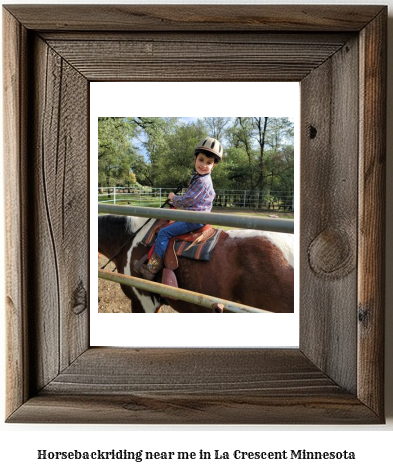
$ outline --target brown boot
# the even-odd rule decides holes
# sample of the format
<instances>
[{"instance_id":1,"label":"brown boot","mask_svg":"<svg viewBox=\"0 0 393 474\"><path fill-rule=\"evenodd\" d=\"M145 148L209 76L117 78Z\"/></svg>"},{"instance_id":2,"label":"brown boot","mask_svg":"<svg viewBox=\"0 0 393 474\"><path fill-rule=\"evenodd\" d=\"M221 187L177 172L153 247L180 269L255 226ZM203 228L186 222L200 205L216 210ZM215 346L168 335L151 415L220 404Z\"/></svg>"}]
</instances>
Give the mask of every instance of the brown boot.
<instances>
[{"instance_id":1,"label":"brown boot","mask_svg":"<svg viewBox=\"0 0 393 474\"><path fill-rule=\"evenodd\" d=\"M163 261L160 256L155 253L153 253L153 254L146 265L142 265L139 271L140 275L141 273L142 278L149 280L153 280L156 274L162 269L163 265Z\"/></svg>"}]
</instances>

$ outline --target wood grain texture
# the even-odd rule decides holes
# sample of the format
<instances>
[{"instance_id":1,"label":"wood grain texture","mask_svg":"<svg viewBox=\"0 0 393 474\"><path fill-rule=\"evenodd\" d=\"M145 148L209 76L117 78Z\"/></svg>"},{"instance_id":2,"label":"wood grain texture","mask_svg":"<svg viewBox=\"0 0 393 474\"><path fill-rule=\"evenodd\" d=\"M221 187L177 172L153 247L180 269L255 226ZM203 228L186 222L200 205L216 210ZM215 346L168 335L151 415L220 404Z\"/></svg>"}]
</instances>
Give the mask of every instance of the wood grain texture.
<instances>
[{"instance_id":1,"label":"wood grain texture","mask_svg":"<svg viewBox=\"0 0 393 474\"><path fill-rule=\"evenodd\" d=\"M360 72L360 122L361 126L359 172L359 192L358 269L358 355L359 361L358 374L359 398L372 409L378 412L383 405L384 351L383 341L384 337L385 275L385 214L386 186L385 182L386 164L386 82L378 79L386 76L387 37L386 32L387 11L385 9L375 20L362 31L360 38L361 57Z\"/></svg>"},{"instance_id":2,"label":"wood grain texture","mask_svg":"<svg viewBox=\"0 0 393 474\"><path fill-rule=\"evenodd\" d=\"M7 347L7 379L6 412L11 413L27 400L29 396L29 366L27 354L28 348L27 313L27 295L25 290L27 286L25 269L28 263L28 255L26 246L27 226L27 211L25 203L28 176L26 167L26 163L23 159L26 153L26 130L24 118L27 109L26 90L24 86L27 79L26 63L27 31L7 12L3 12L3 63L4 85L4 109L3 113L4 125L4 175L8 181L7 193L4 197L5 239L7 250L5 257L5 270L6 284L5 289L6 311Z\"/></svg>"},{"instance_id":3,"label":"wood grain texture","mask_svg":"<svg viewBox=\"0 0 393 474\"><path fill-rule=\"evenodd\" d=\"M6 197L7 272L7 418L9 422L116 423L383 423L383 218L386 74L385 69L386 8L371 6L230 6L209 8L174 6L12 6L5 8L5 133L6 173L12 184ZM204 57L221 68L204 68L203 80L266 80L274 75L285 81L301 80L302 95L301 338L299 350L132 350L89 348L88 335L88 168L88 105L90 80L191 80L186 69L199 71ZM179 77L173 76L175 62L180 62ZM304 205L312 201L313 211Z\"/></svg>"},{"instance_id":4,"label":"wood grain texture","mask_svg":"<svg viewBox=\"0 0 393 474\"><path fill-rule=\"evenodd\" d=\"M301 277L301 307L305 315L300 324L300 345L305 354L323 371L352 393L356 394L356 374L357 356L356 352L357 262L358 122L358 49L356 41L349 41L343 48L306 78L301 85L302 110L301 187L301 210L302 220L300 253ZM315 91L326 91L323 95Z\"/></svg>"},{"instance_id":5,"label":"wood grain texture","mask_svg":"<svg viewBox=\"0 0 393 474\"><path fill-rule=\"evenodd\" d=\"M232 397L222 394L213 397L209 396L179 395L168 396L151 394L147 396L119 395L86 396L74 395L49 395L33 397L8 421L15 423L78 423L101 424L217 424L277 424L288 423L300 425L305 424L375 424L381 421L353 396L346 395L340 397L326 391L322 396L287 398L289 397L248 397L240 393Z\"/></svg>"},{"instance_id":6,"label":"wood grain texture","mask_svg":"<svg viewBox=\"0 0 393 474\"><path fill-rule=\"evenodd\" d=\"M158 349L127 349L91 348L44 389L39 396L32 398L9 421L43 423L52 422L93 423L204 423L214 424L231 423L278 423L285 418L294 423L357 423L361 419L363 423L375 423L377 419L373 413L368 412L355 397L339 387L320 371L299 350L294 350Z\"/></svg>"},{"instance_id":7,"label":"wood grain texture","mask_svg":"<svg viewBox=\"0 0 393 474\"><path fill-rule=\"evenodd\" d=\"M97 30L91 31L65 30L47 30L39 32L39 37L49 44L55 41L73 41L75 46L80 41L88 41L105 42L109 41L132 42L150 42L165 43L176 42L195 43L203 45L207 43L219 43L240 44L248 42L250 44L289 44L293 45L302 44L309 44L334 45L338 48L350 38L359 34L354 31L345 32L341 31L335 32L307 32L297 31L293 32L287 31L284 36L282 32L266 31L219 31L158 31L154 30L144 31L121 31L117 30L109 31L101 31Z\"/></svg>"},{"instance_id":8,"label":"wood grain texture","mask_svg":"<svg viewBox=\"0 0 393 474\"><path fill-rule=\"evenodd\" d=\"M54 30L66 30L145 31L240 31L360 31L381 10L381 6L346 6L342 5L338 8L334 5L263 5L202 5L177 5L173 8L163 5L101 5L93 8L86 5L51 5L50 9L43 5L5 5L26 27L37 31Z\"/></svg>"},{"instance_id":9,"label":"wood grain texture","mask_svg":"<svg viewBox=\"0 0 393 474\"><path fill-rule=\"evenodd\" d=\"M128 36L127 40L110 40L109 36L105 41L83 40L74 41L53 39L48 42L61 56L89 80L126 81L134 80L155 81L161 77L166 81L189 81L202 80L231 81L245 80L274 81L284 80L290 75L292 80L300 81L341 47L344 42L322 43L318 41L313 42L313 36L298 38L292 38L294 42L279 42L267 35L259 35L259 41L255 34L253 42L245 35L228 37L215 34L209 34L209 41L201 42L197 40L199 34L191 33L178 40L177 35L167 35L166 40L152 39L139 39Z\"/></svg>"},{"instance_id":10,"label":"wood grain texture","mask_svg":"<svg viewBox=\"0 0 393 474\"><path fill-rule=\"evenodd\" d=\"M34 65L33 70L35 86L30 98L32 122L35 126L31 139L31 154L29 162L30 242L31 262L29 272L31 290L35 296L31 303L35 314L31 329L35 335L35 371L32 376L38 390L44 386L88 347L88 309L87 294L88 286L88 160L88 137L85 131L88 125L87 81L42 41L37 36L33 44Z\"/></svg>"}]
</instances>

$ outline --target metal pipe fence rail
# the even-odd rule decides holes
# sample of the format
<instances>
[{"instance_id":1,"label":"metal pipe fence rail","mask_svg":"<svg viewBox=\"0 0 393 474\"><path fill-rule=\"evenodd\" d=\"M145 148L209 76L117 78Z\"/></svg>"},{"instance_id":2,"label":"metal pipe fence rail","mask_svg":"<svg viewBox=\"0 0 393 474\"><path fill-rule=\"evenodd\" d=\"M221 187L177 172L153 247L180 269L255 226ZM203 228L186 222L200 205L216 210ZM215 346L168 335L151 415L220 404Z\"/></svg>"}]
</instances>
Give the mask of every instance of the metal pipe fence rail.
<instances>
[{"instance_id":1,"label":"metal pipe fence rail","mask_svg":"<svg viewBox=\"0 0 393 474\"><path fill-rule=\"evenodd\" d=\"M187 290L176 288L160 283L126 275L115 273L103 270L99 270L98 273L100 278L115 282L117 283L134 287L138 289L157 293L165 297L180 299L194 304L209 308L213 308L217 305L222 305L227 311L237 313L269 313L271 312L240 304L207 295L205 295Z\"/></svg>"},{"instance_id":2,"label":"metal pipe fence rail","mask_svg":"<svg viewBox=\"0 0 393 474\"><path fill-rule=\"evenodd\" d=\"M98 204L98 212L102 213L150 218L175 220L195 223L212 224L229 227L234 227L247 229L271 231L285 233L294 233L294 221L290 219L274 218L267 218L252 216L245 216L225 214L210 212L199 212L179 210L141 207L133 206L125 206L105 204Z\"/></svg>"},{"instance_id":3,"label":"metal pipe fence rail","mask_svg":"<svg viewBox=\"0 0 393 474\"><path fill-rule=\"evenodd\" d=\"M219 213L184 211L169 209L99 204L98 209L99 213L161 219L180 220L188 222L194 222L250 229L289 233L294 233L294 221L286 219L270 219L266 218L218 214ZM125 275L117 274L99 269L99 277L105 279L117 282L124 285L128 285L139 289L157 293L163 296L170 297L178 299L213 309L216 305L221 304L225 310L232 312L249 313L247 312L269 313L269 311L255 308L245 305L202 294L168 286L163 284Z\"/></svg>"}]
</instances>

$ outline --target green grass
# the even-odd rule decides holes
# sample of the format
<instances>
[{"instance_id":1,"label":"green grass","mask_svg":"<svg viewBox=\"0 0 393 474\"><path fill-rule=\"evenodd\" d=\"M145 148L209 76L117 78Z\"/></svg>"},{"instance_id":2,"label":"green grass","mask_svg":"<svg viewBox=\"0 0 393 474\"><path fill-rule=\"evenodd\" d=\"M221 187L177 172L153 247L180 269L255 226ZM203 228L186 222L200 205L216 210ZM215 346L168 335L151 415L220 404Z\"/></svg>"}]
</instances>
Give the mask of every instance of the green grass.
<instances>
[{"instance_id":1,"label":"green grass","mask_svg":"<svg viewBox=\"0 0 393 474\"><path fill-rule=\"evenodd\" d=\"M229 213L234 214L267 217L276 216L274 217L293 219L294 217L294 213L263 209L249 209L230 207L226 207L216 206L218 207L213 207L212 212L223 213ZM127 197L120 194L118 194L116 198L116 205L131 205L145 207L159 207L165 202L165 198L163 196L160 201L159 197L146 196L141 198L132 196ZM108 204L113 204L113 194L109 198L107 194L98 195L98 203L109 201Z\"/></svg>"},{"instance_id":2,"label":"green grass","mask_svg":"<svg viewBox=\"0 0 393 474\"><path fill-rule=\"evenodd\" d=\"M141 198L132 196L128 197L120 196L122 195L116 195L116 205L130 205L144 207L159 207L165 202L166 198L161 198L161 205L159 197L152 197L150 196ZM113 194L109 199L108 195L99 195L98 200L99 203L109 204L113 204Z\"/></svg>"}]
</instances>

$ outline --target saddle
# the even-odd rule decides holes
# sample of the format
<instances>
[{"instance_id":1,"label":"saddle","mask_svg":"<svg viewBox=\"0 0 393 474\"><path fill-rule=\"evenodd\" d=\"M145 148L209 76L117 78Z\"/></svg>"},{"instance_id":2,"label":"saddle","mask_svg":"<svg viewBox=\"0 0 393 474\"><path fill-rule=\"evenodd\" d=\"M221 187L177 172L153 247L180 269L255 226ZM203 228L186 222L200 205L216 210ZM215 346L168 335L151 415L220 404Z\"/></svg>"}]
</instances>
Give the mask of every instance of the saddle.
<instances>
[{"instance_id":1,"label":"saddle","mask_svg":"<svg viewBox=\"0 0 393 474\"><path fill-rule=\"evenodd\" d=\"M206 225L197 230L171 238L168 244L164 259L164 266L163 270L162 283L174 287L178 287L176 276L174 272L179 266L178 256L200 260L209 260L211 252L215 246L222 229L215 229L210 225ZM138 271L140 267L145 261L149 259L154 252L154 243L157 233L163 228L171 224L176 221L161 220L157 220L153 225L142 241L147 245L151 247L150 251L136 264L135 269Z\"/></svg>"}]
</instances>

